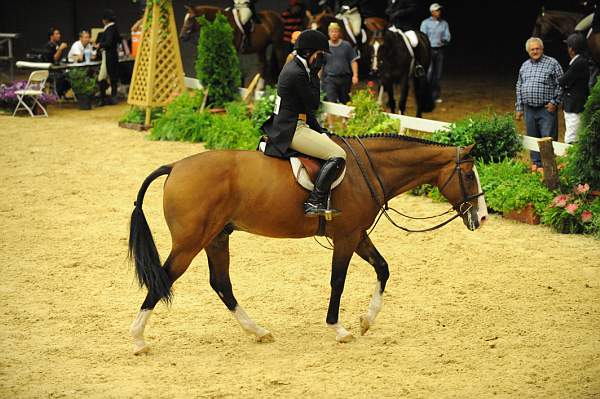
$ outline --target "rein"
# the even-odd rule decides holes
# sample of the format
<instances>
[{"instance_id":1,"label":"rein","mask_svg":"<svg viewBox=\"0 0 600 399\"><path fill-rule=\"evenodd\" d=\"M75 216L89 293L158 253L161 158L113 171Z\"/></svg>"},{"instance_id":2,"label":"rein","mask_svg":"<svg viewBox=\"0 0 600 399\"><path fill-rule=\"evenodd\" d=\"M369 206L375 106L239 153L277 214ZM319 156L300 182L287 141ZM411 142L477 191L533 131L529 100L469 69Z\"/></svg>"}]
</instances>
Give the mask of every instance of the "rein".
<instances>
[{"instance_id":1,"label":"rein","mask_svg":"<svg viewBox=\"0 0 600 399\"><path fill-rule=\"evenodd\" d=\"M449 210L437 215L425 217L411 217L389 207L388 202L385 198L386 194L385 187L375 168L371 157L367 149L362 141L359 137L355 137L362 148L368 160L370 166L380 186L384 200L379 201L376 191L368 177L367 171L362 164L356 152L345 137L339 136L340 138L349 149L354 158L369 189L373 199L380 210L377 218L367 235L370 235L378 223L382 216L385 216L392 225L406 232L427 232L436 230L444 226L460 216L461 217L468 213L473 206L468 202L484 194L483 192L469 196L466 193L462 176L462 170L459 165L468 162L475 162L471 159L460 159L460 147L457 147L456 164L452 173L440 188L441 192L448 184L454 175L458 173L463 200L458 206L452 206ZM406 228L396 223L391 217L388 212L388 209L406 218L417 220L425 220L439 217L449 213L454 209L457 213L447 220L429 228L416 230ZM462 209L466 206L466 209Z\"/></svg>"}]
</instances>

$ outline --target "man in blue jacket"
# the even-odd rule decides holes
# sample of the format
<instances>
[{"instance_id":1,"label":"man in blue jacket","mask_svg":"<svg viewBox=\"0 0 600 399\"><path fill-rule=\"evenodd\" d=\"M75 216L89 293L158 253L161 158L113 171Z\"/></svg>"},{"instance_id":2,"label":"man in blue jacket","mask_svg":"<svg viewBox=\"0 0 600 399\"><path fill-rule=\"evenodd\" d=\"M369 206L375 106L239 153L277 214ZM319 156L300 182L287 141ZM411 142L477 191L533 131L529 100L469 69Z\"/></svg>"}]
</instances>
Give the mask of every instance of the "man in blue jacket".
<instances>
[{"instance_id":1,"label":"man in blue jacket","mask_svg":"<svg viewBox=\"0 0 600 399\"><path fill-rule=\"evenodd\" d=\"M437 3L433 3L430 7L431 17L421 22L420 30L428 36L431 46L431 62L429 67L427 76L432 88L432 97L438 103L442 103L440 82L442 74L444 55L444 47L450 42L451 38L449 27L447 22L441 18L441 12L442 6Z\"/></svg>"}]
</instances>

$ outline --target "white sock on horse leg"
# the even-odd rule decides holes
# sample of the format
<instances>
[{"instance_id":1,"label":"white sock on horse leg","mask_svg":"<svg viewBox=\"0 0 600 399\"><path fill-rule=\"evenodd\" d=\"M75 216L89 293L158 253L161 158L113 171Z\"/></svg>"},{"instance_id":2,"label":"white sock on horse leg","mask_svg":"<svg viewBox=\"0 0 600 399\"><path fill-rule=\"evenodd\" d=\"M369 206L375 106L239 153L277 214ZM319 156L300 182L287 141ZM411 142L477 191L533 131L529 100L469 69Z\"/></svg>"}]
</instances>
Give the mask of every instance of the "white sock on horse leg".
<instances>
[{"instance_id":1,"label":"white sock on horse leg","mask_svg":"<svg viewBox=\"0 0 600 399\"><path fill-rule=\"evenodd\" d=\"M235 310L232 312L237 320L240 324L243 329L248 333L256 335L258 337L262 337L270 333L269 331L259 326L252 320L241 306L237 303Z\"/></svg>"}]
</instances>

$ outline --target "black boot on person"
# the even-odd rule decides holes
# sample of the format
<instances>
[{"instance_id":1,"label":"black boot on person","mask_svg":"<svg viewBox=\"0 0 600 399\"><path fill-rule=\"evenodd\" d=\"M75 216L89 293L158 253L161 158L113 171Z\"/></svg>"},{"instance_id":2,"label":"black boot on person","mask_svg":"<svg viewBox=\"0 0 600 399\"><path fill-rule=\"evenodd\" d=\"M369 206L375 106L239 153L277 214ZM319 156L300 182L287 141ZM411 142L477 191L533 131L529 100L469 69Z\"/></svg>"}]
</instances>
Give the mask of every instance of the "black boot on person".
<instances>
[{"instance_id":1,"label":"black boot on person","mask_svg":"<svg viewBox=\"0 0 600 399\"><path fill-rule=\"evenodd\" d=\"M343 169L346 161L342 158L336 157L327 160L320 170L315 181L313 190L309 196L308 200L304 204L304 212L307 217L314 217L322 215L327 215L336 216L340 214L340 211L332 208L328 208L327 202L332 183L336 180L340 173Z\"/></svg>"}]
</instances>

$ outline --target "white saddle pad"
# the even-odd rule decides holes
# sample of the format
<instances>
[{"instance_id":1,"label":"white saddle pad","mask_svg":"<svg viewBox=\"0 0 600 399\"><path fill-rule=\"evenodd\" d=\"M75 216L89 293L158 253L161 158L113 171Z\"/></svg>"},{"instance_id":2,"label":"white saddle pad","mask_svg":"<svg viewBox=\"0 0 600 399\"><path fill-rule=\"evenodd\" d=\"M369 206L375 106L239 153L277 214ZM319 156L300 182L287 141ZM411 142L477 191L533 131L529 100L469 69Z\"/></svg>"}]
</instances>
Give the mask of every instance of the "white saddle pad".
<instances>
[{"instance_id":1,"label":"white saddle pad","mask_svg":"<svg viewBox=\"0 0 600 399\"><path fill-rule=\"evenodd\" d=\"M304 188L310 191L314 190L314 184L310 178L308 173L300 160L296 157L292 157L289 159L293 175L298 184ZM336 187L342 182L345 175L346 167L344 169L341 173L339 177L333 182L331 188L332 190ZM266 142L261 142L259 146L260 151L264 153L266 146Z\"/></svg>"}]
</instances>

